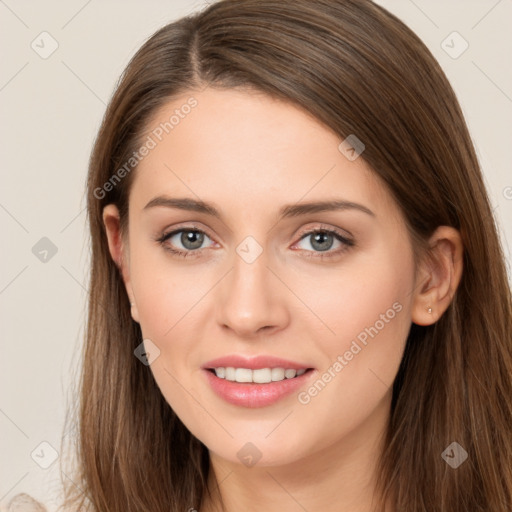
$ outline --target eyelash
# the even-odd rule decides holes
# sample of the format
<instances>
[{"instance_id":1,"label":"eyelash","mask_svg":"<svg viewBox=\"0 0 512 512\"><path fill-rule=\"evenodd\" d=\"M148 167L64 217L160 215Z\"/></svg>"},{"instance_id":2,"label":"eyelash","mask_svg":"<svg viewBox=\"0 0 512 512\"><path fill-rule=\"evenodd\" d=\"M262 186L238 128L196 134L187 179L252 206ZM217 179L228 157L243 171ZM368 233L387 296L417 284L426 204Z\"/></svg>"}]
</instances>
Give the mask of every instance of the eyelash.
<instances>
[{"instance_id":1,"label":"eyelash","mask_svg":"<svg viewBox=\"0 0 512 512\"><path fill-rule=\"evenodd\" d=\"M333 235L336 239L342 243L344 246L334 251L315 251L303 250L312 254L305 258L313 258L326 259L338 256L355 246L355 242L345 237L335 230L330 228L316 228L300 234L299 242L311 235L321 233ZM164 234L155 240L167 251L181 258L194 257L200 255L204 249L200 249L184 251L179 249L175 249L164 243L176 234L183 232L192 232L206 235L208 238L212 239L206 232L194 226L183 227Z\"/></svg>"}]
</instances>

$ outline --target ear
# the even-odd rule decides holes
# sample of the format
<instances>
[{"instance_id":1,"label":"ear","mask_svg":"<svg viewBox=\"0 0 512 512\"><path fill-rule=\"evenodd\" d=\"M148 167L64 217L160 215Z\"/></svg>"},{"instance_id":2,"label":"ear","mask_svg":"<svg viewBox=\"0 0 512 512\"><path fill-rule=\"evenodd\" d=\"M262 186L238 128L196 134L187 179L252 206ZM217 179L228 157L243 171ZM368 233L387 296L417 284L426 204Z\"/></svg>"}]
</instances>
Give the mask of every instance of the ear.
<instances>
[{"instance_id":1,"label":"ear","mask_svg":"<svg viewBox=\"0 0 512 512\"><path fill-rule=\"evenodd\" d=\"M129 266L128 248L121 235L120 224L120 215L117 206L113 204L109 204L104 207L102 215L108 241L110 255L118 268L122 277L131 307L131 316L136 322L140 322L136 303L131 284Z\"/></svg>"},{"instance_id":2,"label":"ear","mask_svg":"<svg viewBox=\"0 0 512 512\"><path fill-rule=\"evenodd\" d=\"M463 244L459 231L449 226L439 226L429 240L429 246L431 250L431 255L427 257L420 263L417 273L412 310L412 321L416 324L425 326L435 323L442 315L450 304L461 279L463 268Z\"/></svg>"}]
</instances>

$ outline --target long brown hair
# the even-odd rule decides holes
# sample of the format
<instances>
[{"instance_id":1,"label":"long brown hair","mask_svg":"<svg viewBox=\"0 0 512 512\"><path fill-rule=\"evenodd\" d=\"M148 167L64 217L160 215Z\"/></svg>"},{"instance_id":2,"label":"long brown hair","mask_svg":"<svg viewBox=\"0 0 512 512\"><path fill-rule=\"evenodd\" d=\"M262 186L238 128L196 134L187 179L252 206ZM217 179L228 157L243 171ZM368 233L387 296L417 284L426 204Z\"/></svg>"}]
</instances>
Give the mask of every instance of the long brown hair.
<instances>
[{"instance_id":1,"label":"long brown hair","mask_svg":"<svg viewBox=\"0 0 512 512\"><path fill-rule=\"evenodd\" d=\"M152 114L175 96L207 87L252 89L292 103L315 116L342 139L353 133L366 145L362 157L386 185L404 214L417 256L425 255L425 242L439 225L452 226L460 231L464 245L463 276L447 312L431 327L412 324L402 362L394 384L389 428L378 471L382 503L390 498L396 511L420 512L512 511L512 309L504 255L475 151L458 101L442 69L422 41L395 16L368 0L223 0L202 11L183 18L160 29L139 50L128 65L108 107L92 153L87 186L92 252L88 316L80 384L76 472L66 472L66 509L125 512L198 510L208 489L209 457L207 448L190 433L163 398L148 367L139 362L132 352L142 341L140 326L130 317L130 306L118 268L110 257L102 217L102 207L113 202L120 208L122 224L126 228L129 192L136 166L114 183L113 177L140 145ZM468 453L468 459L455 470L440 455L455 441Z\"/></svg>"}]
</instances>

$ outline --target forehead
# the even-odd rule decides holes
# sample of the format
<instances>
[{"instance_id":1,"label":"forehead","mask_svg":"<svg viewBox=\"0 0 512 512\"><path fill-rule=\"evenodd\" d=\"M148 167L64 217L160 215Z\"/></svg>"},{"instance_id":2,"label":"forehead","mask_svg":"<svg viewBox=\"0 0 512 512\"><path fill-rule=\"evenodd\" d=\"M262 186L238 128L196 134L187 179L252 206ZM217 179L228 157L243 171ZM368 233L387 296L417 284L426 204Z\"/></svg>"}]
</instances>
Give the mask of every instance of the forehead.
<instances>
[{"instance_id":1,"label":"forehead","mask_svg":"<svg viewBox=\"0 0 512 512\"><path fill-rule=\"evenodd\" d=\"M342 139L308 113L292 104L275 99L261 93L208 88L203 91L186 93L170 101L158 110L148 123L142 138L151 148L137 166L129 202L141 210L154 196L163 194L193 197L229 206L234 211L276 210L283 204L322 199L340 198L369 205L371 209L397 213L396 206L382 183L362 158L349 160L339 148Z\"/></svg>"}]
</instances>

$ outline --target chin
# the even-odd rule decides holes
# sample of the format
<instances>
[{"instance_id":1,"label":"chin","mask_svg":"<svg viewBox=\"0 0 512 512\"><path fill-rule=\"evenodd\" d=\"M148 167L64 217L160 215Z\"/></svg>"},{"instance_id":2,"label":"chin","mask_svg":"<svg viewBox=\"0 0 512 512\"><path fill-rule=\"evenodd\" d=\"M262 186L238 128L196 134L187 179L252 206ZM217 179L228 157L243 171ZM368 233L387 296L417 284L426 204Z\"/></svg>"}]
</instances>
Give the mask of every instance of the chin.
<instances>
[{"instance_id":1,"label":"chin","mask_svg":"<svg viewBox=\"0 0 512 512\"><path fill-rule=\"evenodd\" d=\"M210 451L219 457L234 464L239 464L248 468L257 467L278 467L296 463L302 459L307 455L304 451L304 444L294 439L288 438L287 444L277 437L275 439L267 438L268 431L259 435L253 434L246 436L241 436L239 431L236 438L220 446L214 442L210 444L204 443ZM300 451L296 448L300 446ZM307 432L303 435L307 436Z\"/></svg>"}]
</instances>

